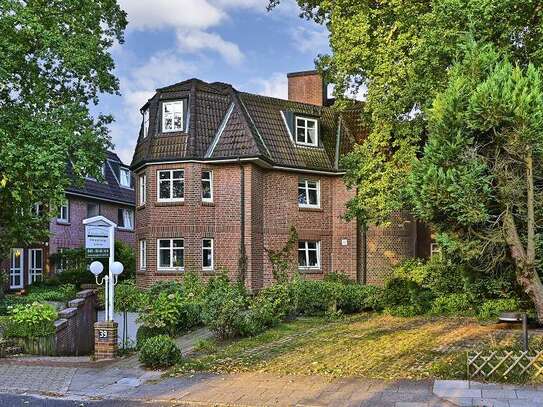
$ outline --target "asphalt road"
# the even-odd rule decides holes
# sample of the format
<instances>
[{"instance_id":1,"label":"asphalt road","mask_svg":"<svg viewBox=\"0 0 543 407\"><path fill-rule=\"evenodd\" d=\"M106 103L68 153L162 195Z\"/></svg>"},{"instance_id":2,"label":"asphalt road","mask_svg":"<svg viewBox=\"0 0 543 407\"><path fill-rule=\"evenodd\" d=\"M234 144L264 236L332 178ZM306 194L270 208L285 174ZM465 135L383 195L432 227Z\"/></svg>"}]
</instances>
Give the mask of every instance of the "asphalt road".
<instances>
[{"instance_id":1,"label":"asphalt road","mask_svg":"<svg viewBox=\"0 0 543 407\"><path fill-rule=\"evenodd\" d=\"M172 407L176 404L166 403L149 403L130 401L117 400L89 401L79 401L33 397L27 396L4 394L0 394L0 407Z\"/></svg>"}]
</instances>

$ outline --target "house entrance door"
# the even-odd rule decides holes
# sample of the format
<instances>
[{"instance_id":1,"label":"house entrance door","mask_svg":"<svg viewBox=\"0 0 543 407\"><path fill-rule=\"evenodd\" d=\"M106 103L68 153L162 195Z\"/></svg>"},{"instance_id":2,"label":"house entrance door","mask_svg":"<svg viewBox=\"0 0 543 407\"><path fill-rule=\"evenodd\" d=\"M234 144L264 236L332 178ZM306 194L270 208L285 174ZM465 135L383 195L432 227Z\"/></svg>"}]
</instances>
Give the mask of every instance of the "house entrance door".
<instances>
[{"instance_id":1,"label":"house entrance door","mask_svg":"<svg viewBox=\"0 0 543 407\"><path fill-rule=\"evenodd\" d=\"M43 277L43 249L29 249L29 284L32 284L34 282L41 281Z\"/></svg>"},{"instance_id":2,"label":"house entrance door","mask_svg":"<svg viewBox=\"0 0 543 407\"><path fill-rule=\"evenodd\" d=\"M23 249L15 248L11 249L10 256L10 276L9 284L10 289L14 289L23 288L23 276L24 254Z\"/></svg>"}]
</instances>

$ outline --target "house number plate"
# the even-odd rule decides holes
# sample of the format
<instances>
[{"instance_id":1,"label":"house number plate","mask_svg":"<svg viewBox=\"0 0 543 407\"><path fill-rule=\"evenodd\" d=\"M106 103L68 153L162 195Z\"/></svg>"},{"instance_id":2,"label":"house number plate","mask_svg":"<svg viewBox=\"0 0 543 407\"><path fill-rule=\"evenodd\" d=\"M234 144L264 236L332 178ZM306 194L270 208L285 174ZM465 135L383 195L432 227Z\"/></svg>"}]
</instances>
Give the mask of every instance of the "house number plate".
<instances>
[{"instance_id":1,"label":"house number plate","mask_svg":"<svg viewBox=\"0 0 543 407\"><path fill-rule=\"evenodd\" d=\"M108 339L108 331L106 330L99 330L99 340L104 341Z\"/></svg>"}]
</instances>

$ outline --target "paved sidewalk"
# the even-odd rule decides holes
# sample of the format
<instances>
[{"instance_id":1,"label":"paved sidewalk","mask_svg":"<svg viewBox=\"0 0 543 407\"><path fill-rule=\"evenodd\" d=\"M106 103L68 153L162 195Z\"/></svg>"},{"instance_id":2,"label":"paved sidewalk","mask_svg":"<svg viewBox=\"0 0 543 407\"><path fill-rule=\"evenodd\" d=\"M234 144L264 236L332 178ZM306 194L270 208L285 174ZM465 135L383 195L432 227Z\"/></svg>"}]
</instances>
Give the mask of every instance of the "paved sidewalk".
<instances>
[{"instance_id":1,"label":"paved sidewalk","mask_svg":"<svg viewBox=\"0 0 543 407\"><path fill-rule=\"evenodd\" d=\"M481 383L473 381L455 380L438 380L434 382L433 392L434 394L459 406L509 407L522 407L543 406L543 386L526 386L503 384L485 383Z\"/></svg>"}]
</instances>

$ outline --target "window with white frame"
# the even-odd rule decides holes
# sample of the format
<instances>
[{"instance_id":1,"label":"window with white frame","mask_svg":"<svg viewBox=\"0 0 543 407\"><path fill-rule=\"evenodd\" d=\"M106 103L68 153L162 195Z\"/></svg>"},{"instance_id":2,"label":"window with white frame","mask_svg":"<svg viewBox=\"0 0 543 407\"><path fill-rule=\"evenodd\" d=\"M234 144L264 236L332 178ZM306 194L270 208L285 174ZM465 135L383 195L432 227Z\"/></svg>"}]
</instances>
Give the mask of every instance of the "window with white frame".
<instances>
[{"instance_id":1,"label":"window with white frame","mask_svg":"<svg viewBox=\"0 0 543 407\"><path fill-rule=\"evenodd\" d=\"M170 102L163 102L162 107L162 132L183 131L183 101L174 101Z\"/></svg>"},{"instance_id":2,"label":"window with white frame","mask_svg":"<svg viewBox=\"0 0 543 407\"><path fill-rule=\"evenodd\" d=\"M213 252L213 239L209 238L206 238L202 240L202 266L203 270L213 270L214 265Z\"/></svg>"},{"instance_id":3,"label":"window with white frame","mask_svg":"<svg viewBox=\"0 0 543 407\"><path fill-rule=\"evenodd\" d=\"M148 135L149 127L149 109L145 109L143 113L143 136L145 139Z\"/></svg>"},{"instance_id":4,"label":"window with white frame","mask_svg":"<svg viewBox=\"0 0 543 407\"><path fill-rule=\"evenodd\" d=\"M129 169L120 167L120 185L123 187L127 188L131 188L131 173Z\"/></svg>"},{"instance_id":5,"label":"window with white frame","mask_svg":"<svg viewBox=\"0 0 543 407\"><path fill-rule=\"evenodd\" d=\"M302 117L296 117L296 143L301 145L314 146L318 146L318 123L317 119L308 118Z\"/></svg>"},{"instance_id":6,"label":"window with white frame","mask_svg":"<svg viewBox=\"0 0 543 407\"><path fill-rule=\"evenodd\" d=\"M142 238L139 242L139 266L140 270L145 270L147 265L146 241L147 240L143 239Z\"/></svg>"},{"instance_id":7,"label":"window with white frame","mask_svg":"<svg viewBox=\"0 0 543 407\"><path fill-rule=\"evenodd\" d=\"M159 239L157 242L157 258L158 270L183 270L184 266L184 239Z\"/></svg>"},{"instance_id":8,"label":"window with white frame","mask_svg":"<svg viewBox=\"0 0 543 407\"><path fill-rule=\"evenodd\" d=\"M320 241L299 241L298 246L298 264L300 269L320 269Z\"/></svg>"},{"instance_id":9,"label":"window with white frame","mask_svg":"<svg viewBox=\"0 0 543 407\"><path fill-rule=\"evenodd\" d=\"M298 201L299 207L320 208L320 182L312 180L304 179L300 179L298 185Z\"/></svg>"},{"instance_id":10,"label":"window with white frame","mask_svg":"<svg viewBox=\"0 0 543 407\"><path fill-rule=\"evenodd\" d=\"M66 198L59 208L59 213L57 219L58 221L65 222L65 223L69 222L69 200Z\"/></svg>"},{"instance_id":11,"label":"window with white frame","mask_svg":"<svg viewBox=\"0 0 543 407\"><path fill-rule=\"evenodd\" d=\"M132 230L134 229L134 213L132 209L122 208L118 208L118 221L117 226L120 228Z\"/></svg>"},{"instance_id":12,"label":"window with white frame","mask_svg":"<svg viewBox=\"0 0 543 407\"><path fill-rule=\"evenodd\" d=\"M202 181L201 179L202 187L202 201L208 202L212 202L213 200L213 172L209 170L204 170L206 171L202 171Z\"/></svg>"},{"instance_id":13,"label":"window with white frame","mask_svg":"<svg viewBox=\"0 0 543 407\"><path fill-rule=\"evenodd\" d=\"M182 201L184 198L184 170L178 169L180 170L158 170L158 180L159 184L158 189L158 201Z\"/></svg>"},{"instance_id":14,"label":"window with white frame","mask_svg":"<svg viewBox=\"0 0 543 407\"><path fill-rule=\"evenodd\" d=\"M143 174L139 176L139 205L144 205L146 202L146 174Z\"/></svg>"}]
</instances>

